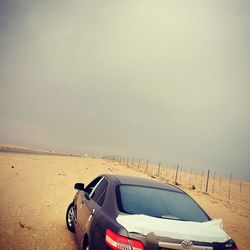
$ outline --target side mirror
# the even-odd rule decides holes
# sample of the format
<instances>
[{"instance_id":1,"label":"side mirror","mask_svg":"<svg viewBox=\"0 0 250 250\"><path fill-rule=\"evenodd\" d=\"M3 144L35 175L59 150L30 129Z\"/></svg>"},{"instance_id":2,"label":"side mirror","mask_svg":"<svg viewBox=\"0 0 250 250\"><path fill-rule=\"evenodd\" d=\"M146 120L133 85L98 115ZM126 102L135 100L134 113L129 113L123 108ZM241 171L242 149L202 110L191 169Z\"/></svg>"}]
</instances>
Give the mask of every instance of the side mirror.
<instances>
[{"instance_id":1,"label":"side mirror","mask_svg":"<svg viewBox=\"0 0 250 250\"><path fill-rule=\"evenodd\" d=\"M74 185L74 189L82 191L84 191L84 184L82 183L77 183Z\"/></svg>"}]
</instances>

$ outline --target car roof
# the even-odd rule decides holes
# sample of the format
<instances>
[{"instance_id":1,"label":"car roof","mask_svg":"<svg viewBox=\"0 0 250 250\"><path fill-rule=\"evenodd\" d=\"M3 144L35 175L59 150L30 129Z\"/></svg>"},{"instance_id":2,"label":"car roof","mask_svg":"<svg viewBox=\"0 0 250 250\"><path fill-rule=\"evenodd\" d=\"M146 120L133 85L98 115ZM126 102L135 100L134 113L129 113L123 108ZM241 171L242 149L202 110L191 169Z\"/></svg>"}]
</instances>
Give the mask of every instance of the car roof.
<instances>
[{"instance_id":1,"label":"car roof","mask_svg":"<svg viewBox=\"0 0 250 250\"><path fill-rule=\"evenodd\" d=\"M118 182L118 184L127 185L134 185L150 187L168 190L171 191L179 192L184 193L182 190L177 187L173 185L150 179L138 177L121 175L114 175L108 174L104 176L106 176L110 179L114 181Z\"/></svg>"}]
</instances>

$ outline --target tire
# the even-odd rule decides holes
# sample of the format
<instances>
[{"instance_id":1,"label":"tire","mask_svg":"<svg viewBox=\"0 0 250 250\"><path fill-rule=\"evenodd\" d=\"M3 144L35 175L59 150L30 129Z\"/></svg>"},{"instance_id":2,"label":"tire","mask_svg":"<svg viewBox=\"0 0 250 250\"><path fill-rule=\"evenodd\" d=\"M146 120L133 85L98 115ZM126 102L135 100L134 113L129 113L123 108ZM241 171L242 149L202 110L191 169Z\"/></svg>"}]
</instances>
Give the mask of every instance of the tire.
<instances>
[{"instance_id":1,"label":"tire","mask_svg":"<svg viewBox=\"0 0 250 250\"><path fill-rule=\"evenodd\" d=\"M67 209L66 216L66 224L68 229L73 233L75 232L74 222L75 216L74 210L74 206L73 202L71 203L70 203Z\"/></svg>"}]
</instances>

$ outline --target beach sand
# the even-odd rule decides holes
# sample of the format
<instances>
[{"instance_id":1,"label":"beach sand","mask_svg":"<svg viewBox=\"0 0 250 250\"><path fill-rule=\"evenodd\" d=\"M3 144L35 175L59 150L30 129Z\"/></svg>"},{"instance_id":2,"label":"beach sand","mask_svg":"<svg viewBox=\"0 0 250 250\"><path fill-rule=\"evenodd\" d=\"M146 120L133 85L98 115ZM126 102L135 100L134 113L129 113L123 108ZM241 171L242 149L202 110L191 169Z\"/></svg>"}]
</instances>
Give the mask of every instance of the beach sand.
<instances>
[{"instance_id":1,"label":"beach sand","mask_svg":"<svg viewBox=\"0 0 250 250\"><path fill-rule=\"evenodd\" d=\"M0 249L77 249L73 234L68 231L65 224L65 213L68 205L72 200L76 191L73 188L75 182L82 182L86 184L99 174L108 173L127 175L133 175L150 178L150 174L136 171L136 165L132 168L120 163L109 160L66 156L58 156L31 154L10 153L0 152L0 193L1 197L0 210L1 214L0 221L1 225L0 232ZM211 195L205 194L200 189L192 190L186 185L180 186L188 193L205 209L212 218L222 218L226 230L237 243L240 250L249 250L248 238L250 234L250 201L249 197L250 191L250 186L246 183L241 191L238 189L232 189L232 195L231 199L226 199L227 195L217 195L219 189Z\"/></svg>"}]
</instances>

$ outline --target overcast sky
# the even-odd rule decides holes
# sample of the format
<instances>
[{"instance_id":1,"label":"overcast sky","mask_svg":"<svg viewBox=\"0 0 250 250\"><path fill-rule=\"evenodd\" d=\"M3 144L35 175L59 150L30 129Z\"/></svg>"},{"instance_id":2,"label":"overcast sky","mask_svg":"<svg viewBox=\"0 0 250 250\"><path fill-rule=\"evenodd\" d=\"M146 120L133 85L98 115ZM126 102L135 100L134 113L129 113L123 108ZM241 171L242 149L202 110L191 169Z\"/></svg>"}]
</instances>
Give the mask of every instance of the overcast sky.
<instances>
[{"instance_id":1,"label":"overcast sky","mask_svg":"<svg viewBox=\"0 0 250 250\"><path fill-rule=\"evenodd\" d=\"M183 1L174 0L130 1L102 1L0 0L0 144L10 144L37 147L73 153L86 153L98 155L114 154L160 160L170 164L179 163L185 167L210 168L229 175L232 171L234 176L250 178L250 57L249 53L250 35L250 1L235 0Z\"/></svg>"}]
</instances>

